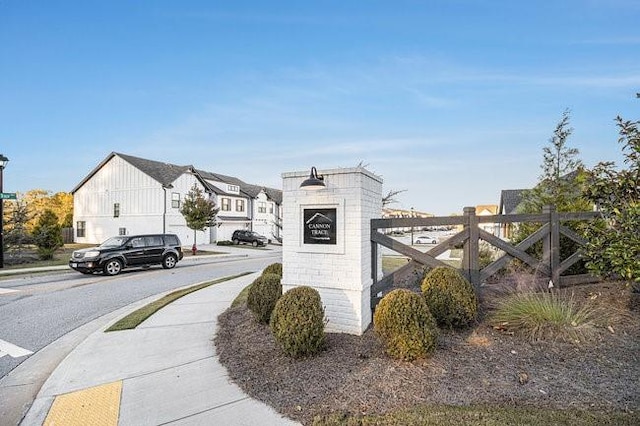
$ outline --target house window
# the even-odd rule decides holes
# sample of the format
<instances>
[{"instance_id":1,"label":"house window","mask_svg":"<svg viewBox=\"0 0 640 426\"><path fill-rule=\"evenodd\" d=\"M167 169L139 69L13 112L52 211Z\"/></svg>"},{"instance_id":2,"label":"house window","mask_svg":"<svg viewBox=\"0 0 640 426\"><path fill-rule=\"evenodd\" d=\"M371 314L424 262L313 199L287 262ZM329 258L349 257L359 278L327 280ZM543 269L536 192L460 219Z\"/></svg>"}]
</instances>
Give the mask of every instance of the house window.
<instances>
[{"instance_id":1,"label":"house window","mask_svg":"<svg viewBox=\"0 0 640 426\"><path fill-rule=\"evenodd\" d=\"M235 193L239 192L239 187L236 185L228 185L227 188L227 192L231 192Z\"/></svg>"},{"instance_id":2,"label":"house window","mask_svg":"<svg viewBox=\"0 0 640 426\"><path fill-rule=\"evenodd\" d=\"M76 236L79 237L85 237L86 235L86 222L84 221L78 221L76 225Z\"/></svg>"},{"instance_id":3,"label":"house window","mask_svg":"<svg viewBox=\"0 0 640 426\"><path fill-rule=\"evenodd\" d=\"M269 203L269 213L273 214L274 212L274 205L273 203Z\"/></svg>"},{"instance_id":4,"label":"house window","mask_svg":"<svg viewBox=\"0 0 640 426\"><path fill-rule=\"evenodd\" d=\"M266 202L259 202L258 207L258 213L266 213Z\"/></svg>"},{"instance_id":5,"label":"house window","mask_svg":"<svg viewBox=\"0 0 640 426\"><path fill-rule=\"evenodd\" d=\"M126 228L119 228L119 235L121 236L125 236L126 234Z\"/></svg>"},{"instance_id":6,"label":"house window","mask_svg":"<svg viewBox=\"0 0 640 426\"><path fill-rule=\"evenodd\" d=\"M228 198L221 198L221 210L224 211L229 211L232 209L230 208L231 204L230 201L232 201Z\"/></svg>"},{"instance_id":7,"label":"house window","mask_svg":"<svg viewBox=\"0 0 640 426\"><path fill-rule=\"evenodd\" d=\"M171 198L171 207L174 208L180 208L180 195L181 194L173 192Z\"/></svg>"},{"instance_id":8,"label":"house window","mask_svg":"<svg viewBox=\"0 0 640 426\"><path fill-rule=\"evenodd\" d=\"M245 205L244 200L236 200L236 211L239 212L244 212L245 210Z\"/></svg>"},{"instance_id":9,"label":"house window","mask_svg":"<svg viewBox=\"0 0 640 426\"><path fill-rule=\"evenodd\" d=\"M118 203L114 203L113 207L114 207L113 213L113 217L116 218L120 216L120 204Z\"/></svg>"}]
</instances>

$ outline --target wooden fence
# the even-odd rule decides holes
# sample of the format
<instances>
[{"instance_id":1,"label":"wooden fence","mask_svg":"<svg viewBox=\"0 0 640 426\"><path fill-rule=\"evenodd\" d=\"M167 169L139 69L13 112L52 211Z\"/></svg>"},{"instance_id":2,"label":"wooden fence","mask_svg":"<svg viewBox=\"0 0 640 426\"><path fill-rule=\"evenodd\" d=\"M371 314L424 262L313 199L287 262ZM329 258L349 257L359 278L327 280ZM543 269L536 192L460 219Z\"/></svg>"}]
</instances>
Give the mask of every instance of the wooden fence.
<instances>
[{"instance_id":1,"label":"wooden fence","mask_svg":"<svg viewBox=\"0 0 640 426\"><path fill-rule=\"evenodd\" d=\"M590 274L570 275L562 275L580 259L582 255L577 251L564 259L560 259L560 238L561 234L576 242L580 246L585 244L585 240L562 223L569 221L590 221L601 217L598 212L580 212L558 213L553 206L546 206L541 214L522 214L477 216L474 207L465 207L463 216L412 218L372 219L371 224L372 258L372 272L371 303L373 308L401 277L405 277L417 267L426 266L430 267L449 266L436 257L457 246L463 244L463 252L461 272L476 288L503 268L513 259L518 259L528 265L541 276L549 279L558 287L594 282L599 280ZM422 252L381 233L378 229L400 228L417 228L461 225L462 230L426 252ZM500 224L502 229L507 224L532 223L542 224L540 228L518 244L514 245L480 228L482 223ZM379 250L379 244L411 259L407 264L378 281L377 261ZM480 270L479 266L480 248L480 239L505 253ZM542 259L537 259L525 251L541 240L543 248Z\"/></svg>"}]
</instances>

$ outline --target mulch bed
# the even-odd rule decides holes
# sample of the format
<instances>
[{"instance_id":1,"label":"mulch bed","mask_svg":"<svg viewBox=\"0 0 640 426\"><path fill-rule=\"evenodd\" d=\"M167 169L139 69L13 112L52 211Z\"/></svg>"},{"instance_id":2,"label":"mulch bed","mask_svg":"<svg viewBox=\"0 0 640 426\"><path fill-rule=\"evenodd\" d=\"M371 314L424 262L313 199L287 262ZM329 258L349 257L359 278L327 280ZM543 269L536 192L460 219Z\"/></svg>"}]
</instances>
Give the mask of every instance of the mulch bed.
<instances>
[{"instance_id":1,"label":"mulch bed","mask_svg":"<svg viewBox=\"0 0 640 426\"><path fill-rule=\"evenodd\" d=\"M640 409L640 295L632 293L620 283L603 283L570 289L577 300L587 298L618 313L608 327L599 328L592 340L578 344L561 342L531 342L495 329L484 320L488 308L486 302L481 305L482 313L476 325L465 331L443 331L437 348L431 358L414 362L406 362L389 359L371 327L361 336L329 333L325 350L314 358L292 359L282 354L276 346L268 327L257 323L245 306L230 309L220 316L215 344L221 363L226 367L232 380L251 396L271 406L283 415L306 424L311 424L315 415L337 412L359 414L379 414L419 404L469 405L474 404L564 409L634 411Z\"/></svg>"}]
</instances>

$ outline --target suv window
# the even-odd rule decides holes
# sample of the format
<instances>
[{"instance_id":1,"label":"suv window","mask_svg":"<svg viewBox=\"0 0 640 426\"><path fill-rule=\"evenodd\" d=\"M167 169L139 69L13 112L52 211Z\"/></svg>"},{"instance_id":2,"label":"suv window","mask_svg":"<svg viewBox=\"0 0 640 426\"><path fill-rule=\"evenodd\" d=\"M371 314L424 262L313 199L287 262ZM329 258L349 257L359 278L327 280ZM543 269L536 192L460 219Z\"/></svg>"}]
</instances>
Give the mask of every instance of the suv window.
<instances>
[{"instance_id":1,"label":"suv window","mask_svg":"<svg viewBox=\"0 0 640 426\"><path fill-rule=\"evenodd\" d=\"M166 244L169 245L175 246L180 245L180 243L176 235L166 235L164 236Z\"/></svg>"},{"instance_id":2,"label":"suv window","mask_svg":"<svg viewBox=\"0 0 640 426\"><path fill-rule=\"evenodd\" d=\"M158 246L162 246L163 244L162 238L159 236L148 236L146 237L145 238L145 244L147 247Z\"/></svg>"},{"instance_id":3,"label":"suv window","mask_svg":"<svg viewBox=\"0 0 640 426\"><path fill-rule=\"evenodd\" d=\"M142 237L131 238L130 244L132 247L137 248L144 247L145 245L144 238Z\"/></svg>"}]
</instances>

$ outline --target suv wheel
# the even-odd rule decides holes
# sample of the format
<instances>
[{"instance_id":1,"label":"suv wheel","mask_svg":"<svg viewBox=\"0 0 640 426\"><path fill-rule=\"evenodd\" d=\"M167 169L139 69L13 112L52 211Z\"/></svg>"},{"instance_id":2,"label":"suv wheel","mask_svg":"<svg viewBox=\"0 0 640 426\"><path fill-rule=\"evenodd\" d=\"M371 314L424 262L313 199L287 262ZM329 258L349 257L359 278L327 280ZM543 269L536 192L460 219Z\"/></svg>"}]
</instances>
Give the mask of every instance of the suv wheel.
<instances>
[{"instance_id":1,"label":"suv wheel","mask_svg":"<svg viewBox=\"0 0 640 426\"><path fill-rule=\"evenodd\" d=\"M256 240L255 240L252 242L252 246L255 247L259 246L258 245L258 241Z\"/></svg>"},{"instance_id":2,"label":"suv wheel","mask_svg":"<svg viewBox=\"0 0 640 426\"><path fill-rule=\"evenodd\" d=\"M239 245L240 242L237 238L233 240L233 242L235 245Z\"/></svg>"},{"instance_id":3,"label":"suv wheel","mask_svg":"<svg viewBox=\"0 0 640 426\"><path fill-rule=\"evenodd\" d=\"M117 259L109 259L105 264L103 268L103 270L106 275L113 276L117 275L121 272L123 265L121 261Z\"/></svg>"},{"instance_id":4,"label":"suv wheel","mask_svg":"<svg viewBox=\"0 0 640 426\"><path fill-rule=\"evenodd\" d=\"M173 254L167 254L163 259L162 265L164 269L171 269L175 267L177 262L177 257Z\"/></svg>"}]
</instances>

